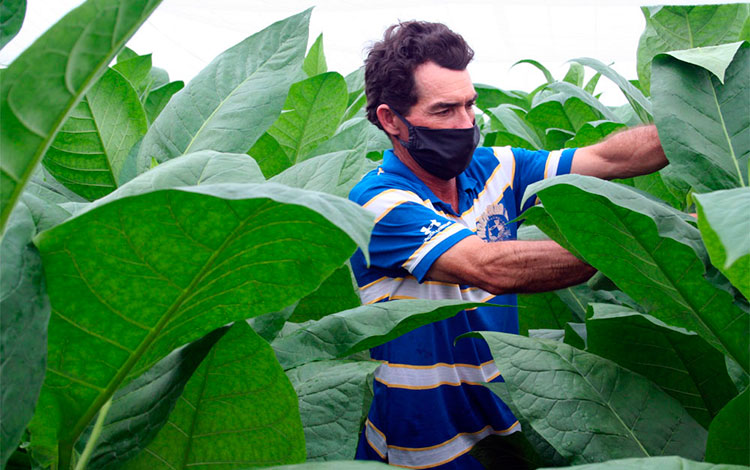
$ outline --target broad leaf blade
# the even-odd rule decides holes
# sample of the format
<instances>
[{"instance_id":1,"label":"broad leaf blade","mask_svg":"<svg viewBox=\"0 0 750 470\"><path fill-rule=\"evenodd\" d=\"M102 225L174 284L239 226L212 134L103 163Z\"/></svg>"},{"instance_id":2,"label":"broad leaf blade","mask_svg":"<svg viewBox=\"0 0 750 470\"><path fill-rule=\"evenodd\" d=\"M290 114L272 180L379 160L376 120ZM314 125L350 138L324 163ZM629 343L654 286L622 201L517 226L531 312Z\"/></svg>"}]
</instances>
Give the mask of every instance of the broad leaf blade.
<instances>
[{"instance_id":1,"label":"broad leaf blade","mask_svg":"<svg viewBox=\"0 0 750 470\"><path fill-rule=\"evenodd\" d=\"M559 342L534 339L504 333L482 332L469 334L486 340L514 401L537 432L549 442L564 457L572 459L572 463L596 462L616 458L675 454L698 460L703 457L706 432L677 402L644 378L606 360Z\"/></svg>"},{"instance_id":2,"label":"broad leaf blade","mask_svg":"<svg viewBox=\"0 0 750 470\"><path fill-rule=\"evenodd\" d=\"M587 351L611 360L624 367L648 378L680 402L683 406L705 429L722 407L736 395L736 390L726 371L723 355L710 346L699 336L681 329L668 326L656 319L622 306L592 303L589 307L593 315L587 320L588 342Z\"/></svg>"},{"instance_id":3,"label":"broad leaf blade","mask_svg":"<svg viewBox=\"0 0 750 470\"><path fill-rule=\"evenodd\" d=\"M181 398L169 417L169 425L164 427L147 449L124 466L125 470L148 469L183 470L197 466L209 469L225 469L229 461L235 466L303 462L305 458L304 438L296 396L289 380L280 368L268 343L258 336L243 320L235 324L218 342L187 384Z\"/></svg>"},{"instance_id":4,"label":"broad leaf blade","mask_svg":"<svg viewBox=\"0 0 750 470\"><path fill-rule=\"evenodd\" d=\"M115 393L103 428L87 466L92 469L113 468L134 457L148 446L168 420L188 381L214 345L227 331L229 327L222 327L191 343L174 351L129 384ZM83 447L84 442L79 442L79 447Z\"/></svg>"},{"instance_id":5,"label":"broad leaf blade","mask_svg":"<svg viewBox=\"0 0 750 470\"><path fill-rule=\"evenodd\" d=\"M740 48L726 71L725 81L723 86L716 77L705 69L678 60L668 55L660 55L653 61L653 78L652 93L654 102L655 118L661 142L670 163L683 179L689 183L699 192L727 189L748 185L748 161L750 157L750 115L747 111L747 104L750 100L750 49L747 45ZM684 96L691 96L687 102ZM685 132L689 128L693 131Z\"/></svg>"},{"instance_id":6,"label":"broad leaf blade","mask_svg":"<svg viewBox=\"0 0 750 470\"><path fill-rule=\"evenodd\" d=\"M317 360L340 358L375 347L423 325L453 316L460 310L478 305L454 300L399 300L395 301L366 305L329 315L320 320L307 324L290 335L283 336L272 343L276 354L285 370Z\"/></svg>"},{"instance_id":7,"label":"broad leaf blade","mask_svg":"<svg viewBox=\"0 0 750 470\"><path fill-rule=\"evenodd\" d=\"M317 38L309 50L302 67L307 76L310 77L324 73L328 71L323 46L323 34L321 33Z\"/></svg>"},{"instance_id":8,"label":"broad leaf blade","mask_svg":"<svg viewBox=\"0 0 750 470\"><path fill-rule=\"evenodd\" d=\"M32 215L23 202L17 205L11 217L5 234L0 242L0 341L0 381L3 385L0 397L0 467L4 467L7 461L15 450L33 414L46 369L47 343L47 325L50 313L50 306L46 291L41 258L37 249L30 242L37 230Z\"/></svg>"},{"instance_id":9,"label":"broad leaf blade","mask_svg":"<svg viewBox=\"0 0 750 470\"><path fill-rule=\"evenodd\" d=\"M372 394L371 389L372 374L380 363L372 361L318 361L286 371L299 398L299 406L304 430L308 461L331 461L354 458L362 423L368 412Z\"/></svg>"},{"instance_id":10,"label":"broad leaf blade","mask_svg":"<svg viewBox=\"0 0 750 470\"><path fill-rule=\"evenodd\" d=\"M280 117L267 132L279 143L285 155L273 155L274 159L287 159L273 164L273 168L287 168L305 159L311 150L334 134L346 109L347 95L346 84L343 77L334 71L309 78L292 86ZM258 161L266 176L272 176L270 163L267 158Z\"/></svg>"},{"instance_id":11,"label":"broad leaf blade","mask_svg":"<svg viewBox=\"0 0 750 470\"><path fill-rule=\"evenodd\" d=\"M353 282L353 277L349 265L344 265L335 271L315 292L300 300L289 320L293 322L301 323L311 320L318 320L331 313L338 312L358 307L361 303Z\"/></svg>"},{"instance_id":12,"label":"broad leaf blade","mask_svg":"<svg viewBox=\"0 0 750 470\"><path fill-rule=\"evenodd\" d=\"M488 110L491 120L492 129L506 132L521 139L525 143L524 147L530 147L536 149L542 149L542 143L533 129L520 117L516 113L510 105L502 104L497 107Z\"/></svg>"},{"instance_id":13,"label":"broad leaf blade","mask_svg":"<svg viewBox=\"0 0 750 470\"><path fill-rule=\"evenodd\" d=\"M0 6L0 50L17 35L21 28L24 20L26 9L26 0L4 0Z\"/></svg>"},{"instance_id":14,"label":"broad leaf blade","mask_svg":"<svg viewBox=\"0 0 750 470\"><path fill-rule=\"evenodd\" d=\"M299 73L306 47L310 10L301 13L276 23L246 39L218 56L179 92L175 94L153 123L142 143L138 157L139 173L147 170L153 157L160 163L186 153L209 149L226 152L246 152L275 120L281 111L289 87Z\"/></svg>"},{"instance_id":15,"label":"broad leaf blade","mask_svg":"<svg viewBox=\"0 0 750 470\"><path fill-rule=\"evenodd\" d=\"M340 198L271 184L245 185L227 183L162 190L118 198L119 192L92 204L77 216L36 237L48 278L53 280L48 287L53 310L50 331L48 376L43 392L53 396L64 416L57 426L62 443L73 442L100 407L127 378L139 375L174 349L228 322L276 311L310 293L351 255L356 246L366 249L372 220L360 207ZM92 353L101 360L91 362Z\"/></svg>"},{"instance_id":16,"label":"broad leaf blade","mask_svg":"<svg viewBox=\"0 0 750 470\"><path fill-rule=\"evenodd\" d=\"M711 424L707 441L706 456L707 461L718 463L742 465L746 466L750 465L750 412L749 408L750 398L750 388L746 390L729 403L718 415Z\"/></svg>"},{"instance_id":17,"label":"broad leaf blade","mask_svg":"<svg viewBox=\"0 0 750 470\"><path fill-rule=\"evenodd\" d=\"M615 122L603 120L584 123L573 138L567 141L565 145L570 148L577 148L595 144L601 141L607 136L619 130L626 128L626 125L619 122Z\"/></svg>"},{"instance_id":18,"label":"broad leaf blade","mask_svg":"<svg viewBox=\"0 0 750 470\"><path fill-rule=\"evenodd\" d=\"M642 89L648 92L651 86L651 61L657 54L671 51L723 44L749 38L741 37L743 25L747 25L750 8L747 4L729 4L725 5L700 5L641 7L646 20L646 27L640 39L637 54L637 67L639 81Z\"/></svg>"},{"instance_id":19,"label":"broad leaf blade","mask_svg":"<svg viewBox=\"0 0 750 470\"><path fill-rule=\"evenodd\" d=\"M750 205L750 187L734 189L694 195L699 216L698 223L705 245L713 263L747 299L750 299L750 233L750 219L747 215L747 210Z\"/></svg>"},{"instance_id":20,"label":"broad leaf blade","mask_svg":"<svg viewBox=\"0 0 750 470\"><path fill-rule=\"evenodd\" d=\"M153 123L172 97L172 96L185 87L184 82L180 81L174 81L176 82L171 82L154 89L150 92L144 104L144 107L149 123Z\"/></svg>"},{"instance_id":21,"label":"broad leaf blade","mask_svg":"<svg viewBox=\"0 0 750 470\"><path fill-rule=\"evenodd\" d=\"M0 85L0 152L3 156L0 170L0 232L37 163L44 154L68 115L89 88L106 69L109 62L159 4L159 0L90 0L68 14L26 50L4 71Z\"/></svg>"},{"instance_id":22,"label":"broad leaf blade","mask_svg":"<svg viewBox=\"0 0 750 470\"><path fill-rule=\"evenodd\" d=\"M145 135L147 128L146 116L136 91L129 82L117 70L109 69L90 90L70 115L43 158L43 165L55 178L77 194L89 200L94 200L104 196L124 183L123 168L131 147Z\"/></svg>"},{"instance_id":23,"label":"broad leaf blade","mask_svg":"<svg viewBox=\"0 0 750 470\"><path fill-rule=\"evenodd\" d=\"M685 220L685 215L669 207L639 195L628 187L580 175L568 175L557 178L552 182L541 182L531 186L526 193L536 193L543 203L544 207L566 239L587 262L597 268L652 315L669 325L695 331L720 351L731 356L746 369L749 361L746 343L749 315L734 304L731 294L717 288L704 278L706 258L698 230ZM555 233L548 233L554 240L559 234ZM613 256L613 246L620 255Z\"/></svg>"},{"instance_id":24,"label":"broad leaf blade","mask_svg":"<svg viewBox=\"0 0 750 470\"><path fill-rule=\"evenodd\" d=\"M524 335L528 335L529 329L560 329L564 327L565 323L571 320L573 316L571 311L554 292L544 292L546 293L526 294L518 294L519 324L520 334Z\"/></svg>"}]
</instances>

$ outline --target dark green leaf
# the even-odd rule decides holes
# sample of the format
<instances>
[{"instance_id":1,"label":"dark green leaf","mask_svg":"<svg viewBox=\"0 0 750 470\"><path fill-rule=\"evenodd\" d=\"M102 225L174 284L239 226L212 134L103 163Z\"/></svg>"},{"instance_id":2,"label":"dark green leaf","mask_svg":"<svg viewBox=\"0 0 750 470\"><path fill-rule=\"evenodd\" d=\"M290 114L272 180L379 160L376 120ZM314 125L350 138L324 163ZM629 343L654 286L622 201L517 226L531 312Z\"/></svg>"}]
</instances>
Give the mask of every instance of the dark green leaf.
<instances>
[{"instance_id":1,"label":"dark green leaf","mask_svg":"<svg viewBox=\"0 0 750 470\"><path fill-rule=\"evenodd\" d=\"M104 196L124 183L123 170L131 147L145 135L147 128L146 115L134 88L118 71L110 69L103 75L71 113L44 156L43 165L57 180L76 193L90 201Z\"/></svg>"},{"instance_id":2,"label":"dark green leaf","mask_svg":"<svg viewBox=\"0 0 750 470\"><path fill-rule=\"evenodd\" d=\"M590 316L586 324L589 333L587 351L609 359L630 370L648 378L680 402L687 411L705 428L724 405L736 395L736 390L727 373L723 355L710 346L699 336L680 328L670 327L657 319L622 306L602 304L590 304Z\"/></svg>"},{"instance_id":3,"label":"dark green leaf","mask_svg":"<svg viewBox=\"0 0 750 470\"><path fill-rule=\"evenodd\" d=\"M100 75L107 69L107 65L121 48L158 5L160 0L90 0L68 14L39 38L4 70L0 85L0 152L3 156L0 166L0 234L3 229L13 207L20 196L36 165L46 151L68 115Z\"/></svg>"},{"instance_id":4,"label":"dark green leaf","mask_svg":"<svg viewBox=\"0 0 750 470\"><path fill-rule=\"evenodd\" d=\"M290 382L279 366L269 344L257 335L243 320L234 324L212 349L186 386L181 398L169 416L169 421L146 450L125 464L124 470L182 470L198 466L208 469L226 469L229 461L234 466L304 462L305 458L305 443L296 396Z\"/></svg>"},{"instance_id":5,"label":"dark green leaf","mask_svg":"<svg viewBox=\"0 0 750 470\"><path fill-rule=\"evenodd\" d=\"M173 95L184 88L184 82L180 81L174 81L151 90L144 104L144 107L149 123L153 123L158 116L167 104Z\"/></svg>"},{"instance_id":6,"label":"dark green leaf","mask_svg":"<svg viewBox=\"0 0 750 470\"><path fill-rule=\"evenodd\" d=\"M724 86L713 75L703 68L680 61L669 55L660 55L653 61L653 78L652 93L654 102L655 118L661 142L671 166L699 192L705 192L748 185L748 161L750 157L750 113L746 112L746 105L750 100L750 48L746 45L738 50L734 60L727 69Z\"/></svg>"},{"instance_id":7,"label":"dark green leaf","mask_svg":"<svg viewBox=\"0 0 750 470\"><path fill-rule=\"evenodd\" d=\"M26 0L3 0L0 4L0 50L17 35L21 28L24 20L26 9Z\"/></svg>"},{"instance_id":8,"label":"dark green leaf","mask_svg":"<svg viewBox=\"0 0 750 470\"><path fill-rule=\"evenodd\" d=\"M329 315L318 321L311 322L289 335L280 337L273 344L278 358L285 370L317 360L340 358L380 345L425 324L451 317L461 310L478 305L454 300L398 300L367 305Z\"/></svg>"},{"instance_id":9,"label":"dark green leaf","mask_svg":"<svg viewBox=\"0 0 750 470\"><path fill-rule=\"evenodd\" d=\"M580 323L568 322L565 326L564 343L582 350L586 349L587 337L588 339L587 327L585 323Z\"/></svg>"},{"instance_id":10,"label":"dark green leaf","mask_svg":"<svg viewBox=\"0 0 750 470\"><path fill-rule=\"evenodd\" d=\"M502 104L508 104L517 106L528 111L529 103L524 92L510 91L503 90L489 85L479 84L475 84L474 87L478 94L476 106L485 112L491 108L497 107Z\"/></svg>"},{"instance_id":11,"label":"dark green leaf","mask_svg":"<svg viewBox=\"0 0 750 470\"><path fill-rule=\"evenodd\" d=\"M544 292L546 293L526 294L522 294L518 295L518 302L520 334L527 335L529 329L562 329L566 323L572 319L572 312L564 302L553 292Z\"/></svg>"},{"instance_id":12,"label":"dark green leaf","mask_svg":"<svg viewBox=\"0 0 750 470\"><path fill-rule=\"evenodd\" d=\"M665 205L641 196L625 186L581 175L567 175L532 185L526 192L537 194L544 204L544 209L584 260L601 271L651 314L667 324L695 331L720 351L731 356L745 368L748 364L748 350L746 346L746 333L750 327L748 314L734 304L730 294L713 286L704 276L707 259L698 230L685 220L686 215ZM554 240L556 234L548 233Z\"/></svg>"},{"instance_id":13,"label":"dark green leaf","mask_svg":"<svg viewBox=\"0 0 750 470\"><path fill-rule=\"evenodd\" d=\"M129 81L131 85L136 91L139 99L143 100L148 94L152 86L153 80L151 75L152 65L152 58L150 53L142 56L137 55L126 60L120 61L118 55L118 62L112 68L116 70Z\"/></svg>"},{"instance_id":14,"label":"dark green leaf","mask_svg":"<svg viewBox=\"0 0 750 470\"><path fill-rule=\"evenodd\" d=\"M50 305L46 291L41 258L37 249L30 242L37 230L30 211L22 201L16 207L9 221L6 232L0 242L0 322L0 381L3 385L0 399L0 467L4 467L20 440L33 414L46 369L47 343L47 326L50 314Z\"/></svg>"},{"instance_id":15,"label":"dark green leaf","mask_svg":"<svg viewBox=\"0 0 750 470\"><path fill-rule=\"evenodd\" d=\"M610 134L627 127L625 124L604 120L601 120L584 123L573 139L568 140L565 145L570 148L584 147L598 143Z\"/></svg>"},{"instance_id":16,"label":"dark green leaf","mask_svg":"<svg viewBox=\"0 0 750 470\"><path fill-rule=\"evenodd\" d=\"M580 88L565 82L556 82L549 85L549 89L556 91L561 95L556 99L565 105L565 109L576 129L580 129L584 123L594 121L587 116L600 115L605 119L616 122L619 121L618 116L600 102L594 97ZM583 111L580 106L587 106L589 110ZM572 100L572 104L567 102Z\"/></svg>"},{"instance_id":17,"label":"dark green leaf","mask_svg":"<svg viewBox=\"0 0 750 470\"><path fill-rule=\"evenodd\" d=\"M139 375L174 349L224 324L281 309L313 291L359 247L366 250L372 218L363 209L344 199L273 184L218 184L161 190L126 197L131 186L149 177L151 171L91 205L76 216L35 238L43 257L53 311L50 330L47 383L42 391L55 399L64 418L55 425L62 443L72 443L104 402L128 379Z\"/></svg>"},{"instance_id":18,"label":"dark green leaf","mask_svg":"<svg viewBox=\"0 0 750 470\"><path fill-rule=\"evenodd\" d=\"M750 465L750 413L749 409L750 399L750 389L747 389L728 404L716 417L711 423L706 448L706 460L715 463L742 465L746 466Z\"/></svg>"},{"instance_id":19,"label":"dark green leaf","mask_svg":"<svg viewBox=\"0 0 750 470\"><path fill-rule=\"evenodd\" d=\"M704 243L713 263L747 299L750 299L750 235L750 219L747 214L750 203L750 187L694 195L699 216L698 223Z\"/></svg>"},{"instance_id":20,"label":"dark green leaf","mask_svg":"<svg viewBox=\"0 0 750 470\"><path fill-rule=\"evenodd\" d=\"M330 461L354 458L362 423L368 412L372 394L370 390L372 381L372 374L380 363L373 361L321 361L303 365L286 372L299 398L299 406L304 430L308 461Z\"/></svg>"},{"instance_id":21,"label":"dark green leaf","mask_svg":"<svg viewBox=\"0 0 750 470\"><path fill-rule=\"evenodd\" d=\"M269 343L273 341L277 337L284 327L287 321L295 310L297 304L295 303L279 311L264 314L247 320L248 324L254 329L256 333Z\"/></svg>"},{"instance_id":22,"label":"dark green leaf","mask_svg":"<svg viewBox=\"0 0 750 470\"><path fill-rule=\"evenodd\" d=\"M348 470L352 469L357 470L386 470L392 467L384 463L369 461L350 461L319 462L313 462L294 465L268 467L267 470Z\"/></svg>"},{"instance_id":23,"label":"dark green leaf","mask_svg":"<svg viewBox=\"0 0 750 470\"><path fill-rule=\"evenodd\" d=\"M323 34L321 33L317 38L311 47L303 63L302 67L307 76L310 77L324 73L328 71L323 47Z\"/></svg>"},{"instance_id":24,"label":"dark green leaf","mask_svg":"<svg viewBox=\"0 0 750 470\"><path fill-rule=\"evenodd\" d=\"M219 55L180 91L176 93L153 123L142 143L138 158L140 173L148 169L152 158L162 162L180 155L205 149L229 152L247 152L279 116L290 85L299 77L307 40L310 9L298 14L278 22L251 36Z\"/></svg>"},{"instance_id":25,"label":"dark green leaf","mask_svg":"<svg viewBox=\"0 0 750 470\"><path fill-rule=\"evenodd\" d=\"M564 457L569 458L573 464L636 456L680 455L695 459L702 459L706 432L676 401L646 379L607 360L559 342L527 338L522 336L492 332L480 332L467 335L485 338L517 407L522 410L532 427Z\"/></svg>"},{"instance_id":26,"label":"dark green leaf","mask_svg":"<svg viewBox=\"0 0 750 470\"><path fill-rule=\"evenodd\" d=\"M747 24L750 11L748 4L729 4L725 5L696 5L645 7L641 8L646 19L646 28L640 38L637 55L638 78L643 90L648 91L651 86L651 61L657 54L670 51L723 44L745 39L740 36L743 25Z\"/></svg>"},{"instance_id":27,"label":"dark green leaf","mask_svg":"<svg viewBox=\"0 0 750 470\"><path fill-rule=\"evenodd\" d=\"M106 417L103 428L87 466L91 469L117 468L146 448L166 423L188 381L214 345L227 331L229 327L222 327L191 343L174 351L129 384L114 394L111 407ZM77 447L82 451L86 441L82 438Z\"/></svg>"},{"instance_id":28,"label":"dark green leaf","mask_svg":"<svg viewBox=\"0 0 750 470\"><path fill-rule=\"evenodd\" d=\"M344 265L334 272L315 292L300 300L289 321L300 323L312 320L318 320L331 313L339 312L360 306L361 302L357 293L354 288L352 275L348 266Z\"/></svg>"},{"instance_id":29,"label":"dark green leaf","mask_svg":"<svg viewBox=\"0 0 750 470\"><path fill-rule=\"evenodd\" d=\"M491 121L491 125L493 130L504 132L519 138L522 145L514 145L520 147L538 149L542 149L542 143L533 129L516 113L511 105L502 104L488 110Z\"/></svg>"}]
</instances>

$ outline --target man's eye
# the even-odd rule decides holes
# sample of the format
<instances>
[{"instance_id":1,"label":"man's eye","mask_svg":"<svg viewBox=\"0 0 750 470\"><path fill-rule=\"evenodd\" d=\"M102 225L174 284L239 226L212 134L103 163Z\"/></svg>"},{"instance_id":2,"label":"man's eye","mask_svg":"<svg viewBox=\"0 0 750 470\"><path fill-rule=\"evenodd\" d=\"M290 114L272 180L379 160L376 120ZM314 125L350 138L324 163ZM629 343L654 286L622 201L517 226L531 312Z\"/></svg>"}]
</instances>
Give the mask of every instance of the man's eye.
<instances>
[{"instance_id":1,"label":"man's eye","mask_svg":"<svg viewBox=\"0 0 750 470\"><path fill-rule=\"evenodd\" d=\"M448 115L451 110L450 108L446 108L446 109L441 110L436 113L439 115Z\"/></svg>"}]
</instances>

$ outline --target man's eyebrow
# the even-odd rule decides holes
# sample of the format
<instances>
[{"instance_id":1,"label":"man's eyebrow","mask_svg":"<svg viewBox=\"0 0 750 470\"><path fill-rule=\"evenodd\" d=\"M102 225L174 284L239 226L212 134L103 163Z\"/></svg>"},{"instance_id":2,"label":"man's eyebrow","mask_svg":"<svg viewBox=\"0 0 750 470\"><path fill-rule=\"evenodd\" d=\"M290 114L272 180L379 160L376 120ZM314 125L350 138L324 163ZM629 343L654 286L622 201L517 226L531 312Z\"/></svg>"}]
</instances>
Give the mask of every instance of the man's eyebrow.
<instances>
[{"instance_id":1,"label":"man's eyebrow","mask_svg":"<svg viewBox=\"0 0 750 470\"><path fill-rule=\"evenodd\" d=\"M432 110L455 107L458 106L462 106L466 103L455 101L457 102L439 102L432 104L428 109ZM473 97L465 102L468 103L472 103L476 101L478 97L478 93L475 93Z\"/></svg>"}]
</instances>

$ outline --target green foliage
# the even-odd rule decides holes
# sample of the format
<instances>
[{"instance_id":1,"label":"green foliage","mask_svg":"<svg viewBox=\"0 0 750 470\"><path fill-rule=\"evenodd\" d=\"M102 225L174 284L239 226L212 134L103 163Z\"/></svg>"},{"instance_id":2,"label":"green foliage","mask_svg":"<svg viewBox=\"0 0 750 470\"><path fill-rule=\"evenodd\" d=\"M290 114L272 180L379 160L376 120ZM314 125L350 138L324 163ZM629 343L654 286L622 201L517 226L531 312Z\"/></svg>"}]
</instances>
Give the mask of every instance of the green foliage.
<instances>
[{"instance_id":1,"label":"green foliage","mask_svg":"<svg viewBox=\"0 0 750 470\"><path fill-rule=\"evenodd\" d=\"M723 409L712 423L709 429L706 452L706 460L710 462L720 462L746 466L750 465L750 426L750 413L749 409L750 399L750 389L746 389Z\"/></svg>"},{"instance_id":2,"label":"green foliage","mask_svg":"<svg viewBox=\"0 0 750 470\"><path fill-rule=\"evenodd\" d=\"M21 28L25 16L26 6L26 0L4 0L0 5L0 50L17 35Z\"/></svg>"},{"instance_id":3,"label":"green foliage","mask_svg":"<svg viewBox=\"0 0 750 470\"><path fill-rule=\"evenodd\" d=\"M328 71L323 48L323 34L321 33L317 38L309 50L302 67L307 76L310 77L324 73Z\"/></svg>"}]
</instances>

